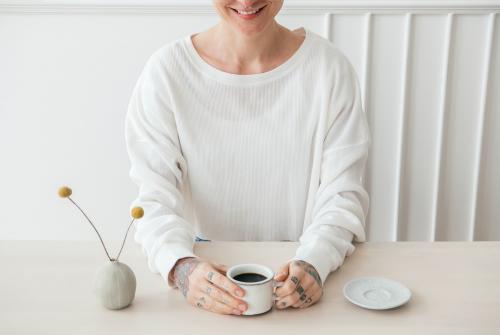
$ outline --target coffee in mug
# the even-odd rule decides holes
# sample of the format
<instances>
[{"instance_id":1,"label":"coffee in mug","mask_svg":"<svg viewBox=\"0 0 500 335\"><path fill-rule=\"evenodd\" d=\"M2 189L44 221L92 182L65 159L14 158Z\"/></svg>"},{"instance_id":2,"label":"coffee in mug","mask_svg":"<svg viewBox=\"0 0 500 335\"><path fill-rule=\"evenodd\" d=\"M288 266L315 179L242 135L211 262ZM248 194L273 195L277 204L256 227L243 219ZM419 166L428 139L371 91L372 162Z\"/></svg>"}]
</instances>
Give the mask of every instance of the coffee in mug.
<instances>
[{"instance_id":1,"label":"coffee in mug","mask_svg":"<svg viewBox=\"0 0 500 335\"><path fill-rule=\"evenodd\" d=\"M253 315L265 313L271 309L273 305L273 291L274 287L282 286L285 282L278 282L274 280L274 272L268 267L258 264L249 263L251 264L240 264L230 267L226 272L226 276L233 282L245 290L246 294L242 297L238 297L247 303L248 307L247 310L242 313L242 315Z\"/></svg>"},{"instance_id":2,"label":"coffee in mug","mask_svg":"<svg viewBox=\"0 0 500 335\"><path fill-rule=\"evenodd\" d=\"M259 282L265 280L266 278L265 276L257 273L242 273L235 276L234 277L235 280L247 283L250 282Z\"/></svg>"}]
</instances>

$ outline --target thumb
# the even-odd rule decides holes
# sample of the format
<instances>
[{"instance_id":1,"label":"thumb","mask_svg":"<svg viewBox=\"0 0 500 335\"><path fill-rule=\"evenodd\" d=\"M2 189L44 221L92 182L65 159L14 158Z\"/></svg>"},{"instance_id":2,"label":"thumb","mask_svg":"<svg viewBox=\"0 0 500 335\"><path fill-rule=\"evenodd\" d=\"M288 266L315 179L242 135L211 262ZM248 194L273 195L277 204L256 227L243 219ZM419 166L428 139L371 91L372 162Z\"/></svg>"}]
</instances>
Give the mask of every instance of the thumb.
<instances>
[{"instance_id":1,"label":"thumb","mask_svg":"<svg viewBox=\"0 0 500 335\"><path fill-rule=\"evenodd\" d=\"M280 267L277 273L274 278L275 280L282 281L286 278L288 277L289 271L289 262L287 262L287 263Z\"/></svg>"},{"instance_id":2,"label":"thumb","mask_svg":"<svg viewBox=\"0 0 500 335\"><path fill-rule=\"evenodd\" d=\"M225 274L227 272L228 268L226 265L217 263L216 262L212 262L212 265L218 270L219 270Z\"/></svg>"}]
</instances>

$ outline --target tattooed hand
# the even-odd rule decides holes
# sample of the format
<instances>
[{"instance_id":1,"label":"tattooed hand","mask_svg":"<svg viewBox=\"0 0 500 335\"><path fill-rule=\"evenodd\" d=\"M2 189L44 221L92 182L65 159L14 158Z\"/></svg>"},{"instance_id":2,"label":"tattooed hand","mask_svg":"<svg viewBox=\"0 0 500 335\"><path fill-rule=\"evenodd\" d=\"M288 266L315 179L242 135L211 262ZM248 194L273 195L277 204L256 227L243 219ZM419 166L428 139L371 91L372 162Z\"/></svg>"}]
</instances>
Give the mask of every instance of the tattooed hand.
<instances>
[{"instance_id":1,"label":"tattooed hand","mask_svg":"<svg viewBox=\"0 0 500 335\"><path fill-rule=\"evenodd\" d=\"M226 276L227 266L204 260L197 257L187 257L179 260L174 267L173 272L173 281L180 290L186 299L188 303L200 308L217 313L224 314L232 314L241 315L247 308L247 303L236 296L242 296L245 294L244 290L229 280Z\"/></svg>"},{"instance_id":2,"label":"tattooed hand","mask_svg":"<svg viewBox=\"0 0 500 335\"><path fill-rule=\"evenodd\" d=\"M300 308L309 307L320 299L323 293L323 289L321 279L315 268L310 264L301 260L295 260L287 263L278 271L278 275L274 277L276 280L281 281L285 280L285 282L281 287L277 287L275 291L275 303L277 308L281 309L289 307Z\"/></svg>"}]
</instances>

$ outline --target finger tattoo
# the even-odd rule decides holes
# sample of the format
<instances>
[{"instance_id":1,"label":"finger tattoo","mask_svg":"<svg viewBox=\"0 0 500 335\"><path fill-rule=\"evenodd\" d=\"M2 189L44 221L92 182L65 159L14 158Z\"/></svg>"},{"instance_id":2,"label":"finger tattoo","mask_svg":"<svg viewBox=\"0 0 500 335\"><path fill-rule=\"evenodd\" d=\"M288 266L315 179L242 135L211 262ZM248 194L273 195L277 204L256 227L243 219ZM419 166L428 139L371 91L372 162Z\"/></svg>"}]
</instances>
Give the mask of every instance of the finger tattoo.
<instances>
[{"instance_id":1,"label":"finger tattoo","mask_svg":"<svg viewBox=\"0 0 500 335\"><path fill-rule=\"evenodd\" d=\"M309 296L306 301L303 303L307 304L311 302L312 300L311 296L310 298Z\"/></svg>"},{"instance_id":2,"label":"finger tattoo","mask_svg":"<svg viewBox=\"0 0 500 335\"><path fill-rule=\"evenodd\" d=\"M301 295L305 292L304 291L303 287L299 284L297 284L297 286L295 290L299 295Z\"/></svg>"},{"instance_id":3,"label":"finger tattoo","mask_svg":"<svg viewBox=\"0 0 500 335\"><path fill-rule=\"evenodd\" d=\"M198 299L199 301L197 302L197 306L201 308L202 306L203 308L203 304L206 302L204 296L203 296Z\"/></svg>"},{"instance_id":4,"label":"finger tattoo","mask_svg":"<svg viewBox=\"0 0 500 335\"><path fill-rule=\"evenodd\" d=\"M305 293L300 296L300 300L303 301L307 298L307 296Z\"/></svg>"},{"instance_id":5,"label":"finger tattoo","mask_svg":"<svg viewBox=\"0 0 500 335\"><path fill-rule=\"evenodd\" d=\"M207 295L211 295L210 294L212 288L209 286L208 286L206 290Z\"/></svg>"},{"instance_id":6,"label":"finger tattoo","mask_svg":"<svg viewBox=\"0 0 500 335\"><path fill-rule=\"evenodd\" d=\"M292 276L291 279L292 282L296 284L298 284L299 280L296 276Z\"/></svg>"},{"instance_id":7,"label":"finger tattoo","mask_svg":"<svg viewBox=\"0 0 500 335\"><path fill-rule=\"evenodd\" d=\"M212 278L214 274L214 272L210 271L208 274L208 279L211 283L212 279Z\"/></svg>"}]
</instances>

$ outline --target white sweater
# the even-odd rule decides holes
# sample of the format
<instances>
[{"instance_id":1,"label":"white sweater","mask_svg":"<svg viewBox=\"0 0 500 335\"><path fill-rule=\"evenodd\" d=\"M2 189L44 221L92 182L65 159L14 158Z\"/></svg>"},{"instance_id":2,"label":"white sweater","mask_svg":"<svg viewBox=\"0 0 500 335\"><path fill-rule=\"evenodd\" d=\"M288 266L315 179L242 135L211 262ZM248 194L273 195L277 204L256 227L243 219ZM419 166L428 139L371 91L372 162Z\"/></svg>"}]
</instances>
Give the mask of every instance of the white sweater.
<instances>
[{"instance_id":1,"label":"white sweater","mask_svg":"<svg viewBox=\"0 0 500 335\"><path fill-rule=\"evenodd\" d=\"M135 241L141 245L151 271L160 274L170 288L176 287L168 276L178 259L194 255L195 236L212 240L267 241L300 241L294 259L303 260L313 265L324 282L330 272L342 265L345 257L351 255L355 248L351 242L365 242L365 220L369 206L369 196L363 186L363 176L371 139L368 124L363 110L358 79L353 66L342 52L325 38L305 28L306 36L299 49L282 64L267 72L246 75L234 74L220 70L206 62L195 50L190 34L167 43L153 53L146 63L132 93L126 117L125 136L131 167L129 175L139 189L138 197L130 206L142 206L146 215L135 223Z\"/></svg>"}]
</instances>

